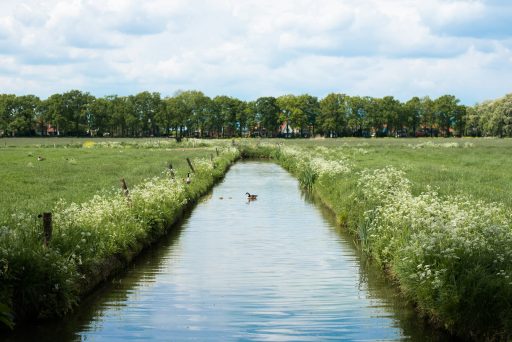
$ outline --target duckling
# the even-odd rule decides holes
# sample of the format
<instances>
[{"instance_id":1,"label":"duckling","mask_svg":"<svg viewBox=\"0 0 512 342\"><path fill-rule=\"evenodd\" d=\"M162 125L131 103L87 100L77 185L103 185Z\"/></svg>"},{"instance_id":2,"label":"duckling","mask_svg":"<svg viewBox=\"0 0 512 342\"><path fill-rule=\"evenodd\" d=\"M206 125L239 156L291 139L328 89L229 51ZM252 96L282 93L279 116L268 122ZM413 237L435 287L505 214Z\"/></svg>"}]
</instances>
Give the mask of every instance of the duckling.
<instances>
[{"instance_id":1,"label":"duckling","mask_svg":"<svg viewBox=\"0 0 512 342\"><path fill-rule=\"evenodd\" d=\"M38 156L37 159L38 161L42 161L46 159L45 158L41 156Z\"/></svg>"},{"instance_id":2,"label":"duckling","mask_svg":"<svg viewBox=\"0 0 512 342\"><path fill-rule=\"evenodd\" d=\"M255 200L257 199L257 195L248 193L249 192L246 192L247 196L247 199L250 200Z\"/></svg>"},{"instance_id":3,"label":"duckling","mask_svg":"<svg viewBox=\"0 0 512 342\"><path fill-rule=\"evenodd\" d=\"M190 174L191 173L187 173L187 176L185 180L186 184L190 184L191 183Z\"/></svg>"}]
</instances>

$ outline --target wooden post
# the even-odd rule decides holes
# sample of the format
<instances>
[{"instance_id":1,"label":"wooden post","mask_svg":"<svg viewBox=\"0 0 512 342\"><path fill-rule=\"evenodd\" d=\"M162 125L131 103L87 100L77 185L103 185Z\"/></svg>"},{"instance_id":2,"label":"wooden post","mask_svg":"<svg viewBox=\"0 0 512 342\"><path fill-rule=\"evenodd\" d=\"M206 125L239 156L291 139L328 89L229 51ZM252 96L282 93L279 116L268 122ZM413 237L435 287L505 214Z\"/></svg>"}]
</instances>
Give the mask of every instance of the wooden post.
<instances>
[{"instance_id":1,"label":"wooden post","mask_svg":"<svg viewBox=\"0 0 512 342\"><path fill-rule=\"evenodd\" d=\"M192 163L188 157L186 159L189 166L193 173L195 173L194 167L193 167Z\"/></svg>"},{"instance_id":2,"label":"wooden post","mask_svg":"<svg viewBox=\"0 0 512 342\"><path fill-rule=\"evenodd\" d=\"M129 201L129 191L126 183L124 178L121 178L121 187L123 191L123 193L127 198Z\"/></svg>"},{"instance_id":3,"label":"wooden post","mask_svg":"<svg viewBox=\"0 0 512 342\"><path fill-rule=\"evenodd\" d=\"M215 148L216 150L216 155L219 156L219 151L217 147Z\"/></svg>"},{"instance_id":4,"label":"wooden post","mask_svg":"<svg viewBox=\"0 0 512 342\"><path fill-rule=\"evenodd\" d=\"M42 214L43 223L44 241L44 245L47 247L51 239L52 235L52 213L50 212L46 212Z\"/></svg>"}]
</instances>

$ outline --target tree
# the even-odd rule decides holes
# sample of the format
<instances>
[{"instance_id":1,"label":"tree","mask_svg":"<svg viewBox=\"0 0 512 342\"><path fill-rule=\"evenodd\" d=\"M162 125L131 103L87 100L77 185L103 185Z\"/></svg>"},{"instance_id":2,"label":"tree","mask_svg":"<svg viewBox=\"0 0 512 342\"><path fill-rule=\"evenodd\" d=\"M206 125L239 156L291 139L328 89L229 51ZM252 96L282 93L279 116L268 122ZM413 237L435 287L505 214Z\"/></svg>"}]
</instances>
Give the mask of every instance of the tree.
<instances>
[{"instance_id":1,"label":"tree","mask_svg":"<svg viewBox=\"0 0 512 342\"><path fill-rule=\"evenodd\" d=\"M304 130L307 126L309 135L313 136L315 133L315 128L317 124L317 119L319 115L320 111L320 105L317 97L312 96L308 94L303 94L298 97L299 105L305 115L305 121L300 120L301 135L304 136Z\"/></svg>"},{"instance_id":2,"label":"tree","mask_svg":"<svg viewBox=\"0 0 512 342\"><path fill-rule=\"evenodd\" d=\"M265 129L265 134L267 137L271 137L275 136L277 129L279 125L279 114L280 110L276 100L274 97L261 97L256 100L255 105L256 115L256 119L259 123L260 127L260 134L262 133L261 128Z\"/></svg>"},{"instance_id":3,"label":"tree","mask_svg":"<svg viewBox=\"0 0 512 342\"><path fill-rule=\"evenodd\" d=\"M381 113L378 106L378 100L370 97L362 97L357 96L349 98L347 109L348 115L347 129L349 130L351 135L356 136L363 136L365 131L371 130L369 128L374 128L378 131L380 131L384 124Z\"/></svg>"},{"instance_id":4,"label":"tree","mask_svg":"<svg viewBox=\"0 0 512 342\"><path fill-rule=\"evenodd\" d=\"M320 102L319 127L325 135L332 137L343 135L343 131L347 124L347 115L348 117L347 109L350 108L348 104L349 99L348 95L331 93L324 98Z\"/></svg>"},{"instance_id":5,"label":"tree","mask_svg":"<svg viewBox=\"0 0 512 342\"><path fill-rule=\"evenodd\" d=\"M445 137L452 135L450 130L453 124L456 120L457 110L458 112L458 104L459 100L455 96L451 95L443 95L435 100L433 105L435 116L435 120L439 127L443 129Z\"/></svg>"},{"instance_id":6,"label":"tree","mask_svg":"<svg viewBox=\"0 0 512 342\"><path fill-rule=\"evenodd\" d=\"M139 93L132 98L133 104L133 109L136 117L140 124L142 128L141 135L152 136L158 134L157 122L156 118L158 114L162 109L162 104L160 96L160 93L155 92L151 93L147 91Z\"/></svg>"},{"instance_id":7,"label":"tree","mask_svg":"<svg viewBox=\"0 0 512 342\"><path fill-rule=\"evenodd\" d=\"M201 138L204 131L204 129L207 123L207 119L212 107L210 98L204 95L201 91L190 90L188 91L180 91L175 95L177 103L175 103L180 123L180 132L185 125L189 136L197 133Z\"/></svg>"},{"instance_id":8,"label":"tree","mask_svg":"<svg viewBox=\"0 0 512 342\"><path fill-rule=\"evenodd\" d=\"M230 137L236 134L238 127L242 127L239 121L240 115L239 113L244 110L243 102L238 99L232 97L224 96L216 96L213 101L215 110L212 113L212 122L217 129L218 133L223 137Z\"/></svg>"},{"instance_id":9,"label":"tree","mask_svg":"<svg viewBox=\"0 0 512 342\"><path fill-rule=\"evenodd\" d=\"M36 112L40 104L40 99L33 95L28 95L24 96L19 96L14 99L14 104L12 108L12 113L13 119L9 125L9 128L12 133L18 135L33 135L35 131L36 116Z\"/></svg>"},{"instance_id":10,"label":"tree","mask_svg":"<svg viewBox=\"0 0 512 342\"><path fill-rule=\"evenodd\" d=\"M15 104L16 100L16 95L10 94L1 94L0 97L0 136L5 135L14 135L10 128L11 123L14 119Z\"/></svg>"},{"instance_id":11,"label":"tree","mask_svg":"<svg viewBox=\"0 0 512 342\"><path fill-rule=\"evenodd\" d=\"M434 135L434 125L435 121L434 108L433 101L427 96L426 96L421 99L420 104L421 102L421 122L424 127L429 127L429 132L431 137L435 136Z\"/></svg>"},{"instance_id":12,"label":"tree","mask_svg":"<svg viewBox=\"0 0 512 342\"><path fill-rule=\"evenodd\" d=\"M107 98L98 98L90 102L88 107L87 114L88 131L91 136L99 135L102 136L104 132L108 132L108 128L111 124L113 116L113 103Z\"/></svg>"},{"instance_id":13,"label":"tree","mask_svg":"<svg viewBox=\"0 0 512 342\"><path fill-rule=\"evenodd\" d=\"M58 108L53 108L61 113L54 112L55 115L61 116L65 119L66 127L72 133L78 135L84 134L88 126L87 120L88 114L87 112L89 103L95 98L88 93L77 90L71 90L71 91L64 93L57 102Z\"/></svg>"},{"instance_id":14,"label":"tree","mask_svg":"<svg viewBox=\"0 0 512 342\"><path fill-rule=\"evenodd\" d=\"M402 108L401 103L392 96L387 96L381 99L379 104L382 116L387 125L387 130L388 134L396 133L397 129L402 129L404 124L402 112Z\"/></svg>"},{"instance_id":15,"label":"tree","mask_svg":"<svg viewBox=\"0 0 512 342\"><path fill-rule=\"evenodd\" d=\"M292 95L284 95L277 98L276 102L279 108L279 124L286 124L286 136L293 135L293 131L298 125L296 121L302 121L305 114L299 106L298 100L296 96Z\"/></svg>"},{"instance_id":16,"label":"tree","mask_svg":"<svg viewBox=\"0 0 512 342\"><path fill-rule=\"evenodd\" d=\"M407 127L411 129L412 133L412 136L415 136L419 125L421 121L421 101L418 97L414 97L405 103L404 108L403 106L406 119L406 123Z\"/></svg>"}]
</instances>

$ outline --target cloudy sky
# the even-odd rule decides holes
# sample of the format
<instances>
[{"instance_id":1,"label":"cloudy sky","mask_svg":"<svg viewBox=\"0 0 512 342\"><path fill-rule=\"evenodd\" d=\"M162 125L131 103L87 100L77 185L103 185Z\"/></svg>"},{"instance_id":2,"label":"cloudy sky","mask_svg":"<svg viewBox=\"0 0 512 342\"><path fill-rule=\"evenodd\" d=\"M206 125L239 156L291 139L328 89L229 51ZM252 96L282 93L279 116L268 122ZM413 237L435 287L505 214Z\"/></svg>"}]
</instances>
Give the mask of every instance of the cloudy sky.
<instances>
[{"instance_id":1,"label":"cloudy sky","mask_svg":"<svg viewBox=\"0 0 512 342\"><path fill-rule=\"evenodd\" d=\"M227 95L249 100L262 96L307 93L321 97L331 92L380 97L391 94L403 101L415 96L454 94L466 104L503 96L512 90L512 2L501 0L207 0L72 0L16 1L0 0L0 93L34 94L44 98L54 93L78 89L100 96L111 94L127 95L146 90L161 92L164 97L180 89L197 89L210 96Z\"/></svg>"}]
</instances>

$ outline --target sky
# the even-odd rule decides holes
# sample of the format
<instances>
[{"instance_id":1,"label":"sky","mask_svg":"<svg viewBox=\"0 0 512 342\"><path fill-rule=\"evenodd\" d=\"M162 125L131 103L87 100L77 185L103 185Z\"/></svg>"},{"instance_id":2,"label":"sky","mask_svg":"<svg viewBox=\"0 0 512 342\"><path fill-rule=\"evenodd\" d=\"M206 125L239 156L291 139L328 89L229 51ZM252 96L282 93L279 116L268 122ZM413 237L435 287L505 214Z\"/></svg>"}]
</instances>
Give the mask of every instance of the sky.
<instances>
[{"instance_id":1,"label":"sky","mask_svg":"<svg viewBox=\"0 0 512 342\"><path fill-rule=\"evenodd\" d=\"M512 90L512 2L504 0L217 0L74 0L18 1L0 0L0 93L33 94L44 99L50 95L76 89L89 92L98 97L114 94L129 95L144 91L159 92L164 96L171 96L179 90L200 90L209 96L226 95L252 101L261 96L275 96L307 93L321 98L332 92L363 96L381 97L390 95L404 101L414 96L439 96L452 93L467 105L503 96Z\"/></svg>"}]
</instances>

